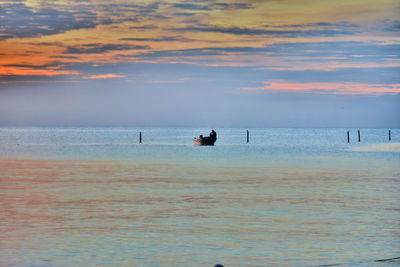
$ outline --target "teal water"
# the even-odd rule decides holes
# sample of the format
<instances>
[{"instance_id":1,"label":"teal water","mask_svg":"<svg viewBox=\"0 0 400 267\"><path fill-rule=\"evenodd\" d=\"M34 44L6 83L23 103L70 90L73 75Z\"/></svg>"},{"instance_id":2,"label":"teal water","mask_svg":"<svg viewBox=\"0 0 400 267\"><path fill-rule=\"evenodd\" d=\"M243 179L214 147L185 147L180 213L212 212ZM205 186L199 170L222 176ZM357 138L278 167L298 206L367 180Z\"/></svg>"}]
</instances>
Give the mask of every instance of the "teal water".
<instances>
[{"instance_id":1,"label":"teal water","mask_svg":"<svg viewBox=\"0 0 400 267\"><path fill-rule=\"evenodd\" d=\"M387 129L361 129L361 143L357 142L357 129L351 129L351 144L347 143L346 129L250 129L250 143L246 144L246 128L217 128L218 139L215 147L193 147L192 138L200 134L207 135L211 129L198 128L76 128L4 127L0 129L0 266L214 266L217 262L229 266L314 266L328 264L340 264L344 266L390 266L399 264L398 260L376 261L400 256L400 152L356 151L357 147L388 143ZM400 129L392 129L392 143L400 142ZM138 143L139 130L143 135L143 144Z\"/></svg>"}]
</instances>

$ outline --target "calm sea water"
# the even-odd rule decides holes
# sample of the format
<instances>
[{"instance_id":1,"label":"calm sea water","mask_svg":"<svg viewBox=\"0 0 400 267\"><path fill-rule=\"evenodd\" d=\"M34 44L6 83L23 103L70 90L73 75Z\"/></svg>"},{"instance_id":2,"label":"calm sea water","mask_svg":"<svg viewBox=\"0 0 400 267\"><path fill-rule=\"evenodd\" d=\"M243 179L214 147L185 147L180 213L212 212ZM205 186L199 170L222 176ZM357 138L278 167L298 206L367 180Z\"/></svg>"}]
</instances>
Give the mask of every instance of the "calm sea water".
<instances>
[{"instance_id":1,"label":"calm sea water","mask_svg":"<svg viewBox=\"0 0 400 267\"><path fill-rule=\"evenodd\" d=\"M68 128L2 127L0 133L0 266L214 266L217 262L227 266L312 266L332 264L347 266L385 266L400 265L400 260L376 261L400 257L400 152L359 152L356 147L388 143L387 129L361 129L361 143L357 142L357 129L351 129L351 144L347 143L346 129L250 129L250 143L246 144L246 128L217 128L218 139L215 147L193 147L192 138L200 134L207 135L211 129L198 128ZM392 143L400 143L400 129L392 129ZM143 144L138 143L139 130L143 135Z\"/></svg>"}]
</instances>

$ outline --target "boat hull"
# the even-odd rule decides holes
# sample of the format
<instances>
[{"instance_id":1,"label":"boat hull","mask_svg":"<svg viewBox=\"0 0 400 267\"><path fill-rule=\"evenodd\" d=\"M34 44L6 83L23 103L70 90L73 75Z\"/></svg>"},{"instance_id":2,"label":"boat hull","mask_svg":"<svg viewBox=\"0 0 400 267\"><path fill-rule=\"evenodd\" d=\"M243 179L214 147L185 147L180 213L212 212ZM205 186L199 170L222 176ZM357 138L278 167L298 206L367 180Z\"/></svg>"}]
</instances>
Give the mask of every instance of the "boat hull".
<instances>
[{"instance_id":1,"label":"boat hull","mask_svg":"<svg viewBox=\"0 0 400 267\"><path fill-rule=\"evenodd\" d=\"M215 138L205 137L203 138L197 138L197 139L195 138L193 139L194 143L194 145L204 145L213 146L216 140Z\"/></svg>"}]
</instances>

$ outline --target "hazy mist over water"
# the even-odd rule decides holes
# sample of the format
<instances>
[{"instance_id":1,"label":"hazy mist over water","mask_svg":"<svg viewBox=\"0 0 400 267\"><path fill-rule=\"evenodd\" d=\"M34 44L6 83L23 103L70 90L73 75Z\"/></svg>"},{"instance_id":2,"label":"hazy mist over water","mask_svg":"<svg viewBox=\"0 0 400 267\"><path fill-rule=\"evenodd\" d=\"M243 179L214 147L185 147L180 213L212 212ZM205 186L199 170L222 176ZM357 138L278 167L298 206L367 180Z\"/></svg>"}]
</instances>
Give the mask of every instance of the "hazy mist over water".
<instances>
[{"instance_id":1,"label":"hazy mist over water","mask_svg":"<svg viewBox=\"0 0 400 267\"><path fill-rule=\"evenodd\" d=\"M86 128L2 127L0 131L0 227L1 237L0 266L73 266L86 265L173 266L214 266L217 262L229 266L304 266L328 264L340 264L344 266L375 265L377 260L400 257L400 166L400 152L360 151L356 149L389 143L387 129L361 129L361 143L357 142L357 129L351 129L351 143L347 143L346 129L272 129L264 128L250 129L250 143L246 143L246 128L216 128L218 139L214 147L193 147L192 138L200 134L207 135L211 129L201 128ZM400 131L392 128L392 145L400 142ZM395 260L379 263L379 267L396 264ZM143 136L143 144L138 143L139 130Z\"/></svg>"},{"instance_id":2,"label":"hazy mist over water","mask_svg":"<svg viewBox=\"0 0 400 267\"><path fill-rule=\"evenodd\" d=\"M0 126L31 125L52 126L56 125L73 126L131 125L152 126L207 126L214 125L226 127L363 127L400 127L400 120L398 119L400 95L330 95L314 93L256 92L232 89L233 84L244 83L237 78L244 74L229 71L218 78L227 82L235 77L236 81L224 86L216 86L214 82L205 82L206 78L216 76L214 69L200 76L192 85L175 85L136 85L134 91L130 86L113 81L97 81L90 89L85 86L71 89L71 85L50 86L41 84L33 88L29 85L9 85L9 88L0 88ZM202 70L194 69L193 73L202 73ZM315 77L323 75L319 73L310 76ZM193 67L185 65L184 69ZM151 74L157 78L158 73ZM165 69L157 69L159 73ZM177 68L176 73L182 72Z\"/></svg>"}]
</instances>

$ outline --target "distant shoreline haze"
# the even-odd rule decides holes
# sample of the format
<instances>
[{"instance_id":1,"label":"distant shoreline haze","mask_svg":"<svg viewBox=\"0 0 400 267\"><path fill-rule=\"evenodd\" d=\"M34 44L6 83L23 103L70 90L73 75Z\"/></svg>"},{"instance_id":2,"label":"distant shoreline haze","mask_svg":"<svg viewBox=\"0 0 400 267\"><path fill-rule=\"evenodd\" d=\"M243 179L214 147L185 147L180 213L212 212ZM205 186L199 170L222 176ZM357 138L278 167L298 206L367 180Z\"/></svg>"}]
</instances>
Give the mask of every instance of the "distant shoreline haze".
<instances>
[{"instance_id":1,"label":"distant shoreline haze","mask_svg":"<svg viewBox=\"0 0 400 267\"><path fill-rule=\"evenodd\" d=\"M354 127L375 128L400 127L400 95L362 96L344 96L313 94L251 94L237 95L228 93L225 95L209 93L208 97L193 97L197 94L180 96L176 94L158 96L157 91L143 96L132 91L119 94L112 90L107 91L113 84L105 84L94 90L66 90L56 89L49 94L48 88L36 88L32 89L27 86L23 88L11 88L4 90L0 90L0 125L41 126L149 126L154 127L183 126L242 127ZM99 89L103 94L96 93Z\"/></svg>"}]
</instances>

